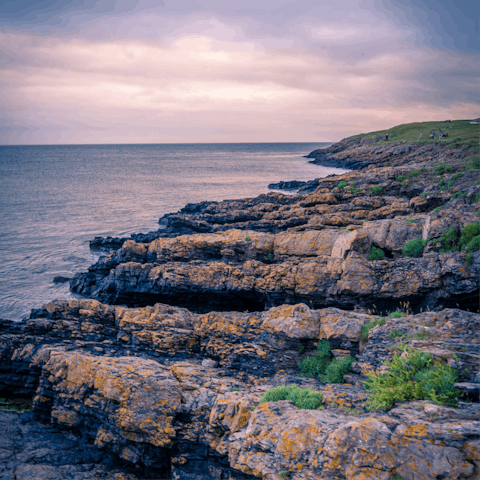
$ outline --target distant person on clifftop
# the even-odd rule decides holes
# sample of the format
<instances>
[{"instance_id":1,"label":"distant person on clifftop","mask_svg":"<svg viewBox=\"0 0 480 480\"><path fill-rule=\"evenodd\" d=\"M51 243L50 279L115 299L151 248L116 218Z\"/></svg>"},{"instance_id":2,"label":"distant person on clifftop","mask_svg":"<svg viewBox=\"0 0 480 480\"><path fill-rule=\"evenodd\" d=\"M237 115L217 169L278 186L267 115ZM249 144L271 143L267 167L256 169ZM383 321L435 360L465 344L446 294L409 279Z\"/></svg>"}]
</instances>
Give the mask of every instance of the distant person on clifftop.
<instances>
[{"instance_id":1,"label":"distant person on clifftop","mask_svg":"<svg viewBox=\"0 0 480 480\"><path fill-rule=\"evenodd\" d=\"M388 141L389 137L389 136L388 132L386 135L385 133L385 141Z\"/></svg>"}]
</instances>

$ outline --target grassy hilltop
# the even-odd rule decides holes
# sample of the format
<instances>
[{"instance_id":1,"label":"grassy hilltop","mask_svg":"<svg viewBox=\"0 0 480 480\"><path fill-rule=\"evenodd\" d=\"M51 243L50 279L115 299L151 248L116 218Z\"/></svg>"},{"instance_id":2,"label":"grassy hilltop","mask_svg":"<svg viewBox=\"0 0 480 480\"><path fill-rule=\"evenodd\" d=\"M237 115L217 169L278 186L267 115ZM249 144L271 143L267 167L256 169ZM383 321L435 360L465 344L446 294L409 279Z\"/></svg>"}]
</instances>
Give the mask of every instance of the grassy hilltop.
<instances>
[{"instance_id":1,"label":"grassy hilltop","mask_svg":"<svg viewBox=\"0 0 480 480\"><path fill-rule=\"evenodd\" d=\"M470 124L470 120L458 120L445 123L444 121L430 122L422 122L398 125L389 129L360 134L346 138L345 140L354 140L363 138L372 139L378 136L380 141L385 138L385 134L389 133L389 139L388 143L405 142L409 144L420 144L440 142L445 144L449 144L452 148L461 146L478 147L480 139L480 125ZM448 133L448 138L438 138L438 132L440 128L443 133ZM431 130L435 130L436 135L436 139L429 139Z\"/></svg>"}]
</instances>

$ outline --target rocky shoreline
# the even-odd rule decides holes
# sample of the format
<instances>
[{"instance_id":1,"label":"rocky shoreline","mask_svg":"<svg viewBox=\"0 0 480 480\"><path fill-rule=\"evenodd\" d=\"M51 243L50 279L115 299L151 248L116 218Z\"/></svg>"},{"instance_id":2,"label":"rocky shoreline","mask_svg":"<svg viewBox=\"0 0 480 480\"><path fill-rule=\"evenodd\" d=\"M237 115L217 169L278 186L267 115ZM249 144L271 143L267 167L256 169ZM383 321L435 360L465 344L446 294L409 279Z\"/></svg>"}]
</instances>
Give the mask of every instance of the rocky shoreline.
<instances>
[{"instance_id":1,"label":"rocky shoreline","mask_svg":"<svg viewBox=\"0 0 480 480\"><path fill-rule=\"evenodd\" d=\"M0 392L11 411L0 411L4 434L0 441L0 477L7 479L123 479L242 480L258 478L271 480L438 479L480 479L480 315L478 309L480 254L475 238L466 237L478 220L480 169L468 169L473 150L467 145L385 143L381 146L364 137L346 140L309 155L314 163L353 169L345 174L306 182L283 182L270 187L298 191L289 195L276 192L249 199L191 204L160 219L160 230L128 238L96 238L90 245L106 251L97 263L70 280L71 291L89 298L54 302L32 312L29 321L0 321ZM364 386L373 373L385 375L395 354L407 361L412 351L422 352L432 364L456 373L456 402L446 405L427 399L406 398L382 409L371 409L372 392ZM322 407L315 409L298 408L292 400L262 402L262 396L275 387L294 384L322 395ZM320 345L329 345L329 364L348 359L350 371L331 384L322 374L306 375L300 366L318 358ZM18 398L30 405L24 413L13 407Z\"/></svg>"}]
</instances>

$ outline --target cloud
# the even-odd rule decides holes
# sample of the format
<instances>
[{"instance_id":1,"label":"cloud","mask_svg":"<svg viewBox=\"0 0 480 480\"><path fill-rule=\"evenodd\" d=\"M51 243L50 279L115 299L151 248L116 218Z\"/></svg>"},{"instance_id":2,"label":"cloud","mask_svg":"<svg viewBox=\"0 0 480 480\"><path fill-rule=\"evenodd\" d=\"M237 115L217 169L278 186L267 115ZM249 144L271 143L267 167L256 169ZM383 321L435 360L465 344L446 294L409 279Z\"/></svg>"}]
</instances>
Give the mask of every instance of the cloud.
<instances>
[{"instance_id":1,"label":"cloud","mask_svg":"<svg viewBox=\"0 0 480 480\"><path fill-rule=\"evenodd\" d=\"M3 94L0 109L3 127L0 131L1 143L97 143L255 141L330 141L358 132L388 127L398 123L445 118L466 111L478 97L478 64L474 54L446 51L411 44L412 30L400 28L362 9L347 21L339 23L335 14L318 22L299 14L297 19L286 19L280 36L277 24L257 30L263 19L233 18L208 13L180 15L138 12L135 16L102 19L86 28L81 35L46 35L13 29L0 32L1 69L0 82ZM286 1L277 14L283 13L293 5ZM142 28L149 33L143 37L139 33Z\"/></svg>"}]
</instances>

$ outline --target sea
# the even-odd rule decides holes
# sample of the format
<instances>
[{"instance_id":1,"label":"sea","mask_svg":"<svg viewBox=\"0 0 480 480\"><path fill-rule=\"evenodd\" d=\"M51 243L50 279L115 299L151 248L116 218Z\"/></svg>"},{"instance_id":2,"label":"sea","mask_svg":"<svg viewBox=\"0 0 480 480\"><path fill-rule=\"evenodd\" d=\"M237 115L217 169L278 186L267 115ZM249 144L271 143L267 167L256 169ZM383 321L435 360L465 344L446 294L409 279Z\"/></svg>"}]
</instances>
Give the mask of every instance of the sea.
<instances>
[{"instance_id":1,"label":"sea","mask_svg":"<svg viewBox=\"0 0 480 480\"><path fill-rule=\"evenodd\" d=\"M99 253L90 250L88 242L96 236L129 236L133 233L157 230L159 217L177 211L188 203L252 197L268 192L267 184L285 180L308 180L346 172L340 169L322 167L309 163L305 156L314 149L327 147L327 143L241 143L235 144L191 144L0 146L0 319L18 320L28 317L30 310L56 299L73 299L68 283L53 283L55 276L71 277L97 261Z\"/></svg>"}]
</instances>

